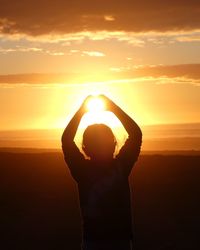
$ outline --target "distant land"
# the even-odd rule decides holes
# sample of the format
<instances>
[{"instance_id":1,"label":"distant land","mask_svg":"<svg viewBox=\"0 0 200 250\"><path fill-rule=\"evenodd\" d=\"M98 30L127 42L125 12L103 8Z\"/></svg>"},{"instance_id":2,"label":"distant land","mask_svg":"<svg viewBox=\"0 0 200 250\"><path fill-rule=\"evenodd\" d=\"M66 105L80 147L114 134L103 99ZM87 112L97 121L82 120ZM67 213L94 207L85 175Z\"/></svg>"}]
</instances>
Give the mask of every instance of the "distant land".
<instances>
[{"instance_id":1,"label":"distant land","mask_svg":"<svg viewBox=\"0 0 200 250\"><path fill-rule=\"evenodd\" d=\"M200 151L200 123L188 123L184 124L172 124L154 125L142 126L143 138L142 151ZM64 128L59 129L50 129L32 130L0 131L0 148L21 148L53 150L57 150L61 149L61 144L60 139Z\"/></svg>"},{"instance_id":2,"label":"distant land","mask_svg":"<svg viewBox=\"0 0 200 250\"><path fill-rule=\"evenodd\" d=\"M0 190L1 204L0 208L1 236L1 250L52 250L59 249L80 250L81 238L81 222L77 185L73 179L67 167L62 152L43 152L36 148L34 154L31 149L27 149L24 153L23 150L19 153L5 152L0 152ZM200 216L200 201L199 197L200 183L200 155L149 155L141 154L136 163L129 178L130 188L131 186L134 238L134 250L200 250L199 234Z\"/></svg>"}]
</instances>

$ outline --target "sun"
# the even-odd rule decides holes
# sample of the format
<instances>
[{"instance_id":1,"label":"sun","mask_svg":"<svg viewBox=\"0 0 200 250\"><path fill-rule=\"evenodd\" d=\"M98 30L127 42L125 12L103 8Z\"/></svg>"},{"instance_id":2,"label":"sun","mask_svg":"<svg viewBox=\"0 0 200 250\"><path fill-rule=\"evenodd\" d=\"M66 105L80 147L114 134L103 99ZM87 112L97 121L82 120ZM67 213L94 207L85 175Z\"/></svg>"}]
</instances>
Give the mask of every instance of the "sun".
<instances>
[{"instance_id":1,"label":"sun","mask_svg":"<svg viewBox=\"0 0 200 250\"><path fill-rule=\"evenodd\" d=\"M88 126L92 124L98 124L102 123L107 125L112 128L116 127L120 127L121 126L121 122L119 120L112 112L106 111L101 111L95 112L91 111L93 112L88 112L83 116L79 127L84 129Z\"/></svg>"},{"instance_id":2,"label":"sun","mask_svg":"<svg viewBox=\"0 0 200 250\"><path fill-rule=\"evenodd\" d=\"M126 137L127 139L127 134L121 122L116 115L112 112L106 107L106 103L102 97L98 95L95 95L90 98L86 104L86 112L83 116L79 125L75 138L77 144L81 149L83 133L88 126L94 124L104 124L110 127L112 130L118 142L118 145L117 150L119 150L123 144L125 140Z\"/></svg>"},{"instance_id":3,"label":"sun","mask_svg":"<svg viewBox=\"0 0 200 250\"><path fill-rule=\"evenodd\" d=\"M99 112L105 110L105 103L102 99L102 98L98 96L95 96L91 97L86 105L87 107L87 111L90 112Z\"/></svg>"},{"instance_id":4,"label":"sun","mask_svg":"<svg viewBox=\"0 0 200 250\"><path fill-rule=\"evenodd\" d=\"M92 124L97 124L102 123L107 125L112 128L121 126L121 123L117 117L111 112L107 110L106 104L104 100L99 96L92 96L88 101L86 104L86 108L87 112L85 114L82 118L80 125L80 128L84 129L88 126Z\"/></svg>"},{"instance_id":5,"label":"sun","mask_svg":"<svg viewBox=\"0 0 200 250\"><path fill-rule=\"evenodd\" d=\"M83 133L86 128L90 125L95 124L104 124L110 127L112 130L118 143L117 151L120 149L124 142L124 138L127 138L127 134L121 122L114 113L108 110L107 109L106 104L102 98L98 96L95 96L88 100L88 103L86 103L86 109L87 111L83 116L79 125L79 128L76 134L75 140L78 146L81 148L82 142Z\"/></svg>"}]
</instances>

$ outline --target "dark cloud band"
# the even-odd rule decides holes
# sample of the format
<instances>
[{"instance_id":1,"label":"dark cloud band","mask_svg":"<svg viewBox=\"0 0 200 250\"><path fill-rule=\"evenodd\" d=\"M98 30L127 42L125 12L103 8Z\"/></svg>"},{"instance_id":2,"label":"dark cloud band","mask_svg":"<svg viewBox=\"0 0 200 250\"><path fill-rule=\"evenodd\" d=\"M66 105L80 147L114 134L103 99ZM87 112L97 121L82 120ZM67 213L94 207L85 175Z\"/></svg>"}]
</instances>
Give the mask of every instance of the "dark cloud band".
<instances>
[{"instance_id":1,"label":"dark cloud band","mask_svg":"<svg viewBox=\"0 0 200 250\"><path fill-rule=\"evenodd\" d=\"M136 79L140 77L145 78L150 78L148 77L156 78L160 78L164 77L169 78L179 78L186 79L189 81L196 81L200 82L200 64L187 64L189 65L183 64L185 65L179 65L157 66L151 66L141 67L131 70L124 71L118 72L114 72L107 78L97 79L95 74L93 77L91 74L87 73L85 75L65 73L66 74L27 74L5 75L0 75L0 84L56 84L60 83L71 84L78 84L91 82L97 81L102 82L106 81L110 82L125 81L129 79Z\"/></svg>"},{"instance_id":2,"label":"dark cloud band","mask_svg":"<svg viewBox=\"0 0 200 250\"><path fill-rule=\"evenodd\" d=\"M128 31L135 32L158 31L160 32L182 30L191 30L200 28L200 9L199 0L176 0L172 1L150 0L149 1L143 0L138 1L130 0L122 1L108 0L68 0L42 0L38 1L34 0L0 0L0 33L7 34L15 34L22 33L35 36L52 33L57 33L62 34L85 31L100 31L104 30L111 31Z\"/></svg>"}]
</instances>

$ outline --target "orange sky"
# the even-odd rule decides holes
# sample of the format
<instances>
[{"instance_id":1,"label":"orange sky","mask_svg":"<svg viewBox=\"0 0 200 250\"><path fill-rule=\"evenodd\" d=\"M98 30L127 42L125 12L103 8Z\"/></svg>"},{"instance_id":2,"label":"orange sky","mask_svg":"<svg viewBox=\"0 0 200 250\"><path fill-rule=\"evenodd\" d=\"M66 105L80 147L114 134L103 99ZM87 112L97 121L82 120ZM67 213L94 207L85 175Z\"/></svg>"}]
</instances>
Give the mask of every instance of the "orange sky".
<instances>
[{"instance_id":1,"label":"orange sky","mask_svg":"<svg viewBox=\"0 0 200 250\"><path fill-rule=\"evenodd\" d=\"M64 127L67 122L78 108L85 97L90 94L103 93L107 95L112 99L140 124L178 123L199 122L199 95L199 87L195 85L182 82L178 83L174 83L169 79L164 81L171 81L168 83L160 83L160 79L138 79L134 82L122 82L78 84L30 85L10 85L2 89L1 108L1 112L3 119L1 122L1 129L31 129Z\"/></svg>"},{"instance_id":2,"label":"orange sky","mask_svg":"<svg viewBox=\"0 0 200 250\"><path fill-rule=\"evenodd\" d=\"M85 96L94 93L104 93L114 100L118 104L140 124L192 123L200 121L200 9L197 1L182 1L176 0L171 3L153 0L147 1L89 1L45 1L16 1L8 0L1 3L0 18L0 99L1 120L0 130L52 128L63 128L78 107Z\"/></svg>"}]
</instances>

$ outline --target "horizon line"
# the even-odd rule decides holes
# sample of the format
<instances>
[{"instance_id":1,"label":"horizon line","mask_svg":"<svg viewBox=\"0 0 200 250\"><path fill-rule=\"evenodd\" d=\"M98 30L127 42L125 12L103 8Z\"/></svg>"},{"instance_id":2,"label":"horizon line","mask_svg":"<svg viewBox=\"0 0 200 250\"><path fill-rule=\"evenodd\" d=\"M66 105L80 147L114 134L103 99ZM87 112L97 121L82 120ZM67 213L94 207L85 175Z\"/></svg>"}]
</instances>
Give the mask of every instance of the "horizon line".
<instances>
[{"instance_id":1,"label":"horizon line","mask_svg":"<svg viewBox=\"0 0 200 250\"><path fill-rule=\"evenodd\" d=\"M161 123L147 124L143 124L139 126L143 127L160 126L176 126L181 125L179 126L186 125L200 125L200 120L198 123L198 121L196 122L185 122L179 123L181 122L175 123ZM38 130L44 131L42 130L57 130L64 129L64 127L53 127L51 128L25 128L9 129L0 129L0 132L17 131L31 131L29 130L33 131Z\"/></svg>"}]
</instances>

